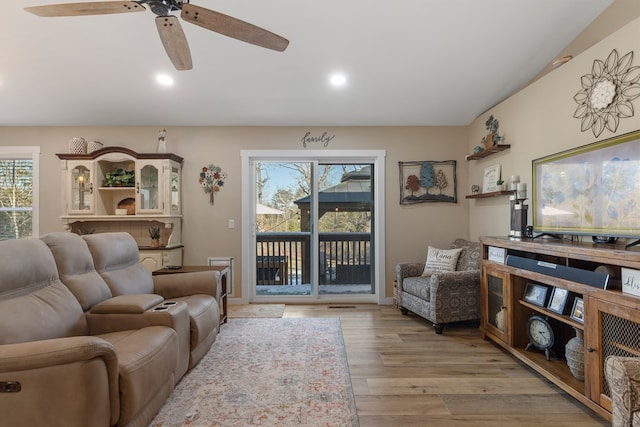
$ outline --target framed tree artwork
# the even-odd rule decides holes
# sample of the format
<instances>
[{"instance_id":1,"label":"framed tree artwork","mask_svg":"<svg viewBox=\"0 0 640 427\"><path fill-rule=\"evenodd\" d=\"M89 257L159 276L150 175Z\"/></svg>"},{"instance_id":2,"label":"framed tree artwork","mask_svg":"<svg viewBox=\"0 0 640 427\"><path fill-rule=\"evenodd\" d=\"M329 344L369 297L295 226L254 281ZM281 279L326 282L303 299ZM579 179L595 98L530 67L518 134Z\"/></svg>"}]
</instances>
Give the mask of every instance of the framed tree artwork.
<instances>
[{"instance_id":1,"label":"framed tree artwork","mask_svg":"<svg viewBox=\"0 0 640 427\"><path fill-rule=\"evenodd\" d=\"M400 190L400 204L412 204L430 202L446 202L457 203L456 160L450 160L448 161L423 161L399 162Z\"/></svg>"}]
</instances>

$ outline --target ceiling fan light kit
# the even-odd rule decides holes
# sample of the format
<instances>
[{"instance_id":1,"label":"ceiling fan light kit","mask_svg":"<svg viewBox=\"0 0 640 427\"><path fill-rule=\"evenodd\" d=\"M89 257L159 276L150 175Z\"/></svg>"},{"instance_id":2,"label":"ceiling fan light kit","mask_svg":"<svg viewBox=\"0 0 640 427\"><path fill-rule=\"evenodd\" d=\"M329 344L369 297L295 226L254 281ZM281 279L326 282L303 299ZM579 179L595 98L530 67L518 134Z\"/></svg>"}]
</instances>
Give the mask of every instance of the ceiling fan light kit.
<instances>
[{"instance_id":1,"label":"ceiling fan light kit","mask_svg":"<svg viewBox=\"0 0 640 427\"><path fill-rule=\"evenodd\" d=\"M235 39L266 48L281 52L287 48L289 41L282 37L269 31L236 18L179 0L142 0L140 1L107 1L70 3L25 7L26 11L42 17L84 16L137 12L147 10L143 5L147 4L151 11L156 15L156 25L161 40L168 56L177 70L187 70L192 69L192 63L190 49L185 35L177 16L170 13L180 10L180 18L185 21L201 27Z\"/></svg>"}]
</instances>

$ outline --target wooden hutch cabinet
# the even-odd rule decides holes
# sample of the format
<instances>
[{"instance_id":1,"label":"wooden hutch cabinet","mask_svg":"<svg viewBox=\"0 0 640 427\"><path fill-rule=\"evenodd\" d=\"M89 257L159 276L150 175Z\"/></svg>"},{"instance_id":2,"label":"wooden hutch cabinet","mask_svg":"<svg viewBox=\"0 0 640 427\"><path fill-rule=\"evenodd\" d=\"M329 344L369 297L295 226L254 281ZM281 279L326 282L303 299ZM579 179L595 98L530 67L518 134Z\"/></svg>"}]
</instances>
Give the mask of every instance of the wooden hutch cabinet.
<instances>
[{"instance_id":1,"label":"wooden hutch cabinet","mask_svg":"<svg viewBox=\"0 0 640 427\"><path fill-rule=\"evenodd\" d=\"M610 355L640 357L640 298L620 292L621 267L640 269L640 246L626 250L623 245L608 245L578 242L556 239L514 239L495 237L482 237L481 324L480 328L483 338L492 340L559 387L606 419L611 420L611 406L610 391L604 375L604 360ZM561 278L530 269L511 266L499 259L490 260L489 252L497 249L505 254L528 259L550 266L560 266L589 271L607 271L610 276L606 289L581 283L572 278ZM583 298L583 322L577 321L570 316L570 308L559 313L549 309L546 303L542 306L526 301L523 296L529 284L542 284L550 290L559 289L568 290L571 298ZM552 328L555 341L549 361L543 351L530 347L527 331L528 320L535 315L545 318ZM584 380L576 378L571 372L565 358L565 344L576 335L576 331L584 331Z\"/></svg>"},{"instance_id":2,"label":"wooden hutch cabinet","mask_svg":"<svg viewBox=\"0 0 640 427\"><path fill-rule=\"evenodd\" d=\"M63 213L61 217L66 229L81 234L114 231L127 231L138 241L142 263L151 271L169 265L182 265L182 254L181 227L182 223L181 180L182 158L172 153L138 153L124 147L106 147L87 154L56 154L61 161L63 197ZM151 226L161 228L160 247L153 247L148 230Z\"/></svg>"}]
</instances>

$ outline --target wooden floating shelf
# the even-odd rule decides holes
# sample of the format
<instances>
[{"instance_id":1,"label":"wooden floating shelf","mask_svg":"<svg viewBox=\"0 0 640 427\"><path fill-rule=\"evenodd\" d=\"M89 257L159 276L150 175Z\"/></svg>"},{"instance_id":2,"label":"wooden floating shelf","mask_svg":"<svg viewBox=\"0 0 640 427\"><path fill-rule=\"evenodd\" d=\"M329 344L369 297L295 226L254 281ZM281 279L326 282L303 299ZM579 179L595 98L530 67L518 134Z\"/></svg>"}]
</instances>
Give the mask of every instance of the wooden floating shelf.
<instances>
[{"instance_id":1,"label":"wooden floating shelf","mask_svg":"<svg viewBox=\"0 0 640 427\"><path fill-rule=\"evenodd\" d=\"M515 192L506 190L501 190L503 191L499 191L484 193L473 194L465 196L467 200L468 199L485 198L501 196L506 195L511 195Z\"/></svg>"},{"instance_id":2,"label":"wooden floating shelf","mask_svg":"<svg viewBox=\"0 0 640 427\"><path fill-rule=\"evenodd\" d=\"M510 148L510 144L498 144L477 153L472 154L466 157L466 161L481 159L493 154L506 150Z\"/></svg>"}]
</instances>

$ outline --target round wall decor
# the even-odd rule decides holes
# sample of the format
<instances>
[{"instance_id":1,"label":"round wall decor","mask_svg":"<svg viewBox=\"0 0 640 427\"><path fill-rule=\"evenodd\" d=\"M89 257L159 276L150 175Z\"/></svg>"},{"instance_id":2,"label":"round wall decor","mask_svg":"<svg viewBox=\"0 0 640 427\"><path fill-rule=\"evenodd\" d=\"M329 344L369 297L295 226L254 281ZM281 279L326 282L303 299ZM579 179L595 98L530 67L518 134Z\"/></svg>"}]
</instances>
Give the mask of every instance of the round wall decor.
<instances>
[{"instance_id":1,"label":"round wall decor","mask_svg":"<svg viewBox=\"0 0 640 427\"><path fill-rule=\"evenodd\" d=\"M614 48L605 61L595 60L590 74L582 75L581 80L582 89L573 98L578 105L573 116L581 120L581 132L592 130L595 137L599 137L605 128L612 132L616 132L620 118L632 117L634 113L632 101L640 96L640 66L631 66L633 61L633 51L619 58L618 52Z\"/></svg>"}]
</instances>

